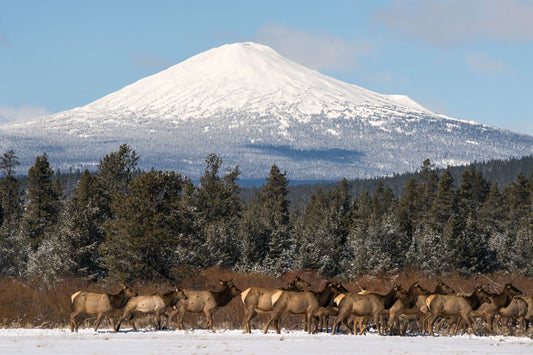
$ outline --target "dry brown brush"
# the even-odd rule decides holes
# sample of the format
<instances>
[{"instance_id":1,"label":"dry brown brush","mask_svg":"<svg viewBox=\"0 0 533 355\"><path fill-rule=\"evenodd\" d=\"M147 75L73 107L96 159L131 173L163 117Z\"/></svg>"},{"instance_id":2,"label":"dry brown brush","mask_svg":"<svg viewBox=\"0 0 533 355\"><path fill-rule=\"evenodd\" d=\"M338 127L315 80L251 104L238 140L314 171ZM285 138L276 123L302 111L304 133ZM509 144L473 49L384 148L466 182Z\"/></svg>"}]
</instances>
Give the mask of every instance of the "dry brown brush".
<instances>
[{"instance_id":1,"label":"dry brown brush","mask_svg":"<svg viewBox=\"0 0 533 355\"><path fill-rule=\"evenodd\" d=\"M82 279L69 278L52 286L47 285L39 280L23 281L11 278L0 278L0 327L7 328L23 327L28 328L49 328L68 327L71 308L70 295L79 290L115 293L120 290L120 284L93 283ZM437 281L442 280L459 292L471 292L475 285L484 285L487 290L492 291L498 290L508 281L530 295L533 291L533 278L505 273L486 275L473 275L467 278L457 274L436 275L423 273L415 270L405 270L401 272L362 275L352 280L343 281L343 285L351 292L359 292L362 288L376 292L385 293L396 284L406 288L418 280L424 288L433 290ZM167 291L175 286L186 289L203 290L207 289L218 290L220 280L231 280L242 291L251 286L266 287L284 287L298 275L311 283L310 289L317 291L322 289L326 279L314 271L291 271L276 277L255 273L243 273L217 268L191 271L178 285L167 282L154 283L141 280L131 285L139 294L148 294ZM235 297L226 307L222 307L214 314L214 329L242 329L243 309L240 297ZM205 328L205 315L188 313L184 320L188 328ZM303 317L284 315L282 322L287 329L303 329ZM251 324L255 329L264 327L269 315L258 315ZM92 327L96 317L90 317L80 322L80 327ZM147 318L141 326L149 326L151 319ZM176 324L172 321L166 325L170 328L175 328ZM102 327L111 327L107 322L103 322Z\"/></svg>"}]
</instances>

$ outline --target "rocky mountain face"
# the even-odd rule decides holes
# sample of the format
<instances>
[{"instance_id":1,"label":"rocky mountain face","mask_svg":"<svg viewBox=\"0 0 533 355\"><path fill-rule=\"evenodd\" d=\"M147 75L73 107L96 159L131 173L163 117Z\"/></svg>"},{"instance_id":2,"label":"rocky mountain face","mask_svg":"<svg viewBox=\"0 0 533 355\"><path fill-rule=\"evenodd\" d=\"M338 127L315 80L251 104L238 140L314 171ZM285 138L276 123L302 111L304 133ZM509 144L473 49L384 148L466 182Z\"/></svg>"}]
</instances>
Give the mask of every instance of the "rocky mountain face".
<instances>
[{"instance_id":1,"label":"rocky mountain face","mask_svg":"<svg viewBox=\"0 0 533 355\"><path fill-rule=\"evenodd\" d=\"M51 115L32 121L0 125L0 151L14 149L21 161L20 173L29 168L40 154L46 152L54 169L85 168L94 169L101 158L127 142L140 156L139 166L144 169L173 170L196 180L203 175L207 154L216 153L230 168L239 164L242 179L264 179L274 163L293 181L313 181L380 176L416 170L427 157L439 167L492 159L502 159L533 154L533 137L432 113L406 96L380 94L329 77L295 63L283 57L269 47L254 43L236 43L211 49L156 74L140 80L85 106Z\"/></svg>"}]
</instances>

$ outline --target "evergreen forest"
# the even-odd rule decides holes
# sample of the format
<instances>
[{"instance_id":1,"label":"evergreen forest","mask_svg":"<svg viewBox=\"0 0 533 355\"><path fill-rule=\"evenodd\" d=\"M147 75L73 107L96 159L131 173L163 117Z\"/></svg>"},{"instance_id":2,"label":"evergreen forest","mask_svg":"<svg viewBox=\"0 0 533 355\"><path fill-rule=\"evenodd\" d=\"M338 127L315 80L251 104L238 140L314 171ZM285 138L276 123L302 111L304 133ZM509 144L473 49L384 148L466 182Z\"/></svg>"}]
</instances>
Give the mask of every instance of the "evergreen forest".
<instances>
[{"instance_id":1,"label":"evergreen forest","mask_svg":"<svg viewBox=\"0 0 533 355\"><path fill-rule=\"evenodd\" d=\"M37 157L26 178L15 175L18 161L14 150L0 155L0 272L2 276L26 280L37 278L52 283L71 276L89 279L129 282L140 279L154 281L178 281L197 270L216 266L230 270L277 275L289 270L313 270L326 277L354 278L358 275L412 269L438 274L457 272L466 275L503 271L533 277L533 170L517 172L506 184L489 178L484 170L497 170L498 162L488 163L481 168L475 164L461 168L436 169L429 160L424 161L416 173L387 178L319 185L290 187L286 173L273 165L261 188L243 189L239 183L240 167L225 167L221 158L212 153L205 160L205 172L198 183L176 172L151 171L142 173L137 168L139 157L131 147L123 145L101 159L95 172L86 171L68 175L53 171L46 154Z\"/></svg>"}]
</instances>

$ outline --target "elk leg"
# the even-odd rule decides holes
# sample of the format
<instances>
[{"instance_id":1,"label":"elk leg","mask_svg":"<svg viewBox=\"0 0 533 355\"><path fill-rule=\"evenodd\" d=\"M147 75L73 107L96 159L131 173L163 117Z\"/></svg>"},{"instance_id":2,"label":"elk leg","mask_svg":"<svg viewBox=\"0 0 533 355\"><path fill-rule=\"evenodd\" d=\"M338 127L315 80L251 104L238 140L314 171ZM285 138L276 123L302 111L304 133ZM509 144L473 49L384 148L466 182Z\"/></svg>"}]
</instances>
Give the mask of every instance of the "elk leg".
<instances>
[{"instance_id":1,"label":"elk leg","mask_svg":"<svg viewBox=\"0 0 533 355\"><path fill-rule=\"evenodd\" d=\"M155 317L156 317L157 325L157 329L159 330L163 329L161 327L161 316L160 311L157 311Z\"/></svg>"},{"instance_id":2,"label":"elk leg","mask_svg":"<svg viewBox=\"0 0 533 355\"><path fill-rule=\"evenodd\" d=\"M251 333L251 329L250 324L251 321L255 316L257 314L254 309L249 309L248 307L245 311L244 320L244 324L245 332L247 333Z\"/></svg>"},{"instance_id":3,"label":"elk leg","mask_svg":"<svg viewBox=\"0 0 533 355\"><path fill-rule=\"evenodd\" d=\"M178 311L178 317L177 315L178 321L178 329L180 330L184 330L183 319L185 311L184 310L180 308Z\"/></svg>"},{"instance_id":4,"label":"elk leg","mask_svg":"<svg viewBox=\"0 0 533 355\"><path fill-rule=\"evenodd\" d=\"M115 329L115 322L113 317L111 316L108 317L110 324L111 324L113 329Z\"/></svg>"},{"instance_id":5,"label":"elk leg","mask_svg":"<svg viewBox=\"0 0 533 355\"><path fill-rule=\"evenodd\" d=\"M277 321L279 319L274 319L274 317L276 316L272 315L266 325L264 330L264 334L267 334L268 330L269 327L271 323L275 320Z\"/></svg>"},{"instance_id":6,"label":"elk leg","mask_svg":"<svg viewBox=\"0 0 533 355\"><path fill-rule=\"evenodd\" d=\"M101 320L103 316L103 314L102 313L98 313L97 317L94 331L97 331L98 327L99 327Z\"/></svg>"},{"instance_id":7,"label":"elk leg","mask_svg":"<svg viewBox=\"0 0 533 355\"><path fill-rule=\"evenodd\" d=\"M74 329L77 333L78 329L78 326L76 321L76 317L80 314L77 312L72 312L70 316L71 320L71 332L74 332Z\"/></svg>"},{"instance_id":8,"label":"elk leg","mask_svg":"<svg viewBox=\"0 0 533 355\"><path fill-rule=\"evenodd\" d=\"M130 316L132 316L134 315L127 312L125 312L119 319L116 326L115 331L116 332L118 332L122 323L125 319L129 319Z\"/></svg>"},{"instance_id":9,"label":"elk leg","mask_svg":"<svg viewBox=\"0 0 533 355\"><path fill-rule=\"evenodd\" d=\"M212 329L212 325L213 321L212 317L212 313L211 311L207 311L205 312L207 321L207 327L208 329Z\"/></svg>"},{"instance_id":10,"label":"elk leg","mask_svg":"<svg viewBox=\"0 0 533 355\"><path fill-rule=\"evenodd\" d=\"M428 323L430 334L431 336L435 336L433 328L434 327L434 323L438 316L436 313L435 315L431 315L431 316L428 321Z\"/></svg>"}]
</instances>

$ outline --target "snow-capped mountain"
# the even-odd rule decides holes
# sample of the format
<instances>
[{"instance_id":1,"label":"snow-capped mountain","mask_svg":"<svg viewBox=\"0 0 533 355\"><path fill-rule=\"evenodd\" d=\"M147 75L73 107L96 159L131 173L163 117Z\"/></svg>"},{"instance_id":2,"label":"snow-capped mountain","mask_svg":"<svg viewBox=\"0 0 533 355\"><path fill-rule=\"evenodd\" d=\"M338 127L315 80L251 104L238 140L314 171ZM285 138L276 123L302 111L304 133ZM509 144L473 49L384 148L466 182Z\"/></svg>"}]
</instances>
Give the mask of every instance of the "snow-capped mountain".
<instances>
[{"instance_id":1,"label":"snow-capped mountain","mask_svg":"<svg viewBox=\"0 0 533 355\"><path fill-rule=\"evenodd\" d=\"M36 156L46 152L53 167L62 169L94 167L102 157L126 143L133 147L141 157L139 166L146 169L173 170L197 180L204 173L206 155L213 153L219 155L227 166L239 165L243 179L263 179L274 164L286 171L290 180L334 180L342 178L368 177L415 170L427 157L439 167L497 158L519 157L533 154L533 137L434 114L406 96L380 94L326 76L293 62L266 46L254 43L236 43L208 50L172 67L138 81L85 106L47 116L36 120L0 126L0 150L15 149L24 170L32 165Z\"/></svg>"}]
</instances>

